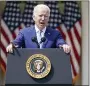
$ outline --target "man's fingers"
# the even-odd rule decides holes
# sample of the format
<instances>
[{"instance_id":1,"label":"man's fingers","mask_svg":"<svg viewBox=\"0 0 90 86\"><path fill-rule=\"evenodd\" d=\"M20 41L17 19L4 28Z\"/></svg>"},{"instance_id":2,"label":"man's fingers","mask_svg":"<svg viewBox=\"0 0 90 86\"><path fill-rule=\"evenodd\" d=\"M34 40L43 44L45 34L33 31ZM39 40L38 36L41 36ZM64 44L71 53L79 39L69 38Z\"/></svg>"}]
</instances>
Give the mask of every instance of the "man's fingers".
<instances>
[{"instance_id":1,"label":"man's fingers","mask_svg":"<svg viewBox=\"0 0 90 86\"><path fill-rule=\"evenodd\" d=\"M11 47L10 52L11 53L13 53L13 49Z\"/></svg>"},{"instance_id":2,"label":"man's fingers","mask_svg":"<svg viewBox=\"0 0 90 86\"><path fill-rule=\"evenodd\" d=\"M62 49L64 47L61 45L59 45L59 48Z\"/></svg>"},{"instance_id":3,"label":"man's fingers","mask_svg":"<svg viewBox=\"0 0 90 86\"><path fill-rule=\"evenodd\" d=\"M6 52L11 53L13 53L13 45L11 44L7 46L6 51Z\"/></svg>"},{"instance_id":4,"label":"man's fingers","mask_svg":"<svg viewBox=\"0 0 90 86\"><path fill-rule=\"evenodd\" d=\"M65 51L67 53L71 52L70 51L69 46L65 46L64 52Z\"/></svg>"},{"instance_id":5,"label":"man's fingers","mask_svg":"<svg viewBox=\"0 0 90 86\"><path fill-rule=\"evenodd\" d=\"M71 49L69 45L65 44L62 46L65 53L69 53Z\"/></svg>"}]
</instances>

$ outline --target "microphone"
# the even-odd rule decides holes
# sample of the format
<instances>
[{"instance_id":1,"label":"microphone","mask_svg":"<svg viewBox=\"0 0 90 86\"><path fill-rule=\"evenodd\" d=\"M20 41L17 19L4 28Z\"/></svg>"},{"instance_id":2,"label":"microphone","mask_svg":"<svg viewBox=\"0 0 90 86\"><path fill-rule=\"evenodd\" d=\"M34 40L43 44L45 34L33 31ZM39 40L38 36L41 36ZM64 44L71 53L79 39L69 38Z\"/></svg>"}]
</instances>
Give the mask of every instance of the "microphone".
<instances>
[{"instance_id":1,"label":"microphone","mask_svg":"<svg viewBox=\"0 0 90 86\"><path fill-rule=\"evenodd\" d=\"M40 47L40 46L37 40L37 37L32 37L31 39L33 43L34 41L37 45L39 49Z\"/></svg>"},{"instance_id":2,"label":"microphone","mask_svg":"<svg viewBox=\"0 0 90 86\"><path fill-rule=\"evenodd\" d=\"M37 42L37 38L35 37L33 37L31 38L33 42Z\"/></svg>"},{"instance_id":3,"label":"microphone","mask_svg":"<svg viewBox=\"0 0 90 86\"><path fill-rule=\"evenodd\" d=\"M44 37L42 37L40 43L41 45L41 43L46 41L46 38Z\"/></svg>"}]
</instances>

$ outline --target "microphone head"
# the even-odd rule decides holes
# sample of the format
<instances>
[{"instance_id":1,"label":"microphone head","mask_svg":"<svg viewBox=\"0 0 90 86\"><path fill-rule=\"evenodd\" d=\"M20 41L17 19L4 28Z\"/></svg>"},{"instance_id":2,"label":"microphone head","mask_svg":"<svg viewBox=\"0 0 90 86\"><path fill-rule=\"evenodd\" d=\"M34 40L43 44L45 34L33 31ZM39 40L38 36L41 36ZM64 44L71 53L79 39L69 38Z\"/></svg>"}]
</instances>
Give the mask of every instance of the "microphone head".
<instances>
[{"instance_id":1,"label":"microphone head","mask_svg":"<svg viewBox=\"0 0 90 86\"><path fill-rule=\"evenodd\" d=\"M36 43L38 48L40 48L40 46L37 40L37 37L33 37L31 38L32 42Z\"/></svg>"},{"instance_id":2,"label":"microphone head","mask_svg":"<svg viewBox=\"0 0 90 86\"><path fill-rule=\"evenodd\" d=\"M41 42L45 42L46 40L45 36L44 38L43 36L41 39Z\"/></svg>"},{"instance_id":3,"label":"microphone head","mask_svg":"<svg viewBox=\"0 0 90 86\"><path fill-rule=\"evenodd\" d=\"M30 39L34 42L37 42L37 37L33 37Z\"/></svg>"}]
</instances>

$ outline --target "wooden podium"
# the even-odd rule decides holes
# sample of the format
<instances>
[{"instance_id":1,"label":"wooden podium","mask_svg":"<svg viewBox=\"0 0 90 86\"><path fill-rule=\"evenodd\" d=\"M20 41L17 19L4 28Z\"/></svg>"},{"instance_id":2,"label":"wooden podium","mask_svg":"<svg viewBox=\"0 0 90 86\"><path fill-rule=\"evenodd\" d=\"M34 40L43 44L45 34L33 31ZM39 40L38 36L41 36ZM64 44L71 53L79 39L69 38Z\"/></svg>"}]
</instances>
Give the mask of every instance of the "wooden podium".
<instances>
[{"instance_id":1,"label":"wooden podium","mask_svg":"<svg viewBox=\"0 0 90 86\"><path fill-rule=\"evenodd\" d=\"M15 50L14 48L14 53L12 54L8 54L7 60L7 64L6 77L5 84L9 86L11 84L68 84L72 85L72 76L71 71L70 56L68 54L64 53L64 51L62 49L54 48L36 49L32 49L24 48L20 49L22 48L16 48ZM49 74L45 77L41 79L37 79L33 78L27 73L26 68L26 62L29 57L35 54L42 54L46 56L47 56L51 63L51 70Z\"/></svg>"}]
</instances>

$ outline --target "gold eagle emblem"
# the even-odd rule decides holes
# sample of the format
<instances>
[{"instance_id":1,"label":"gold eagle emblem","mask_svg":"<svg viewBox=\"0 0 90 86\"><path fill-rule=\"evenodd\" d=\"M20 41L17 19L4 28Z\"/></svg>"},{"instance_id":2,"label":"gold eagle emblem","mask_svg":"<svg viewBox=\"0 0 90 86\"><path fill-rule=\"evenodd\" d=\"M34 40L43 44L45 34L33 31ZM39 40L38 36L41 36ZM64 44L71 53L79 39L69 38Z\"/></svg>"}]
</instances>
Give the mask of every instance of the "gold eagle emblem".
<instances>
[{"instance_id":1,"label":"gold eagle emblem","mask_svg":"<svg viewBox=\"0 0 90 86\"><path fill-rule=\"evenodd\" d=\"M40 79L46 77L49 73L51 69L51 64L49 59L47 59L49 58L42 54L33 54L35 55L30 56L26 62L26 69L29 75L34 78Z\"/></svg>"}]
</instances>

